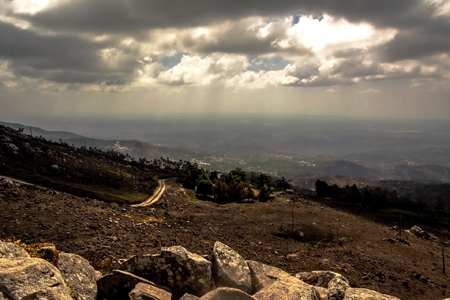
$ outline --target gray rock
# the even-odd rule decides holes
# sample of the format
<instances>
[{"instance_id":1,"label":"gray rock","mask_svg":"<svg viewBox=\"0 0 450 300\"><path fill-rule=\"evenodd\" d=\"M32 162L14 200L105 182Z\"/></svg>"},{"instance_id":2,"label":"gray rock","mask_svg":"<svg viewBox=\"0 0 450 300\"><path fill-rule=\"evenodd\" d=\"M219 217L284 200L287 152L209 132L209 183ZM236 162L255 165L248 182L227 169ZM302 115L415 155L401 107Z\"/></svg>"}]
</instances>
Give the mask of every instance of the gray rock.
<instances>
[{"instance_id":1,"label":"gray rock","mask_svg":"<svg viewBox=\"0 0 450 300\"><path fill-rule=\"evenodd\" d=\"M30 299L65 300L72 300L70 294L58 269L45 260L33 258L16 258L10 259L0 258L0 289L5 299L18 300Z\"/></svg>"},{"instance_id":2,"label":"gray rock","mask_svg":"<svg viewBox=\"0 0 450 300\"><path fill-rule=\"evenodd\" d=\"M143 283L138 283L135 287L129 294L129 299L132 300L171 300L172 294L162 289L160 289L152 285L150 285Z\"/></svg>"},{"instance_id":3,"label":"gray rock","mask_svg":"<svg viewBox=\"0 0 450 300\"><path fill-rule=\"evenodd\" d=\"M14 182L8 179L5 179L3 180L1 185L6 188L13 188L15 186Z\"/></svg>"},{"instance_id":4,"label":"gray rock","mask_svg":"<svg viewBox=\"0 0 450 300\"><path fill-rule=\"evenodd\" d=\"M250 270L251 279L252 283L252 289L251 294L257 293L264 288L272 284L279 279L280 280L288 282L294 281L298 281L300 280L290 275L286 272L280 269L254 261L247 260L247 264Z\"/></svg>"},{"instance_id":5,"label":"gray rock","mask_svg":"<svg viewBox=\"0 0 450 300\"><path fill-rule=\"evenodd\" d=\"M119 300L128 299L130 293L137 284L141 282L147 284L163 289L170 293L170 289L158 285L152 282L141 277L135 275L128 272L117 270L113 270L113 273L105 275L98 280L97 283L98 292L97 299Z\"/></svg>"},{"instance_id":6,"label":"gray rock","mask_svg":"<svg viewBox=\"0 0 450 300\"><path fill-rule=\"evenodd\" d=\"M328 285L330 281L331 280L338 277L348 283L348 281L345 277L340 274L330 271L313 271L311 272L304 272L298 273L294 276L296 277L308 284L321 287L328 288Z\"/></svg>"},{"instance_id":7,"label":"gray rock","mask_svg":"<svg viewBox=\"0 0 450 300\"><path fill-rule=\"evenodd\" d=\"M212 291L200 298L200 300L250 300L254 300L256 299L246 293L238 289L230 288L226 287L222 287L216 289Z\"/></svg>"},{"instance_id":8,"label":"gray rock","mask_svg":"<svg viewBox=\"0 0 450 300\"><path fill-rule=\"evenodd\" d=\"M298 281L298 284L290 282L285 282L278 279L276 282L260 291L252 296L257 300L277 300L281 299L288 300L319 300L316 290L311 286L301 281Z\"/></svg>"},{"instance_id":9,"label":"gray rock","mask_svg":"<svg viewBox=\"0 0 450 300\"><path fill-rule=\"evenodd\" d=\"M161 254L157 255L134 256L127 260L121 262L123 268L128 271L159 284L170 287L174 295L180 296L185 293L189 293L198 296L202 296L213 289L212 282L212 263L200 256L192 253L180 246L175 246L161 249Z\"/></svg>"},{"instance_id":10,"label":"gray rock","mask_svg":"<svg viewBox=\"0 0 450 300\"><path fill-rule=\"evenodd\" d=\"M328 295L328 300L342 300L344 299L346 290L350 287L348 282L343 280L341 277L336 277L329 281L328 286L328 290L327 297Z\"/></svg>"},{"instance_id":11,"label":"gray rock","mask_svg":"<svg viewBox=\"0 0 450 300\"><path fill-rule=\"evenodd\" d=\"M213 253L214 279L216 286L221 287L230 287L242 290L246 293L251 293L252 289L252 283L250 274L250 270L245 260L235 251L228 246L222 243L217 241L214 246Z\"/></svg>"},{"instance_id":12,"label":"gray rock","mask_svg":"<svg viewBox=\"0 0 450 300\"><path fill-rule=\"evenodd\" d=\"M5 145L9 151L15 154L17 154L17 151L19 151L19 148L15 145L11 143L5 143Z\"/></svg>"},{"instance_id":13,"label":"gray rock","mask_svg":"<svg viewBox=\"0 0 450 300\"><path fill-rule=\"evenodd\" d=\"M401 300L398 298L393 296L382 294L378 292L371 290L360 288L348 288L345 295L344 300Z\"/></svg>"},{"instance_id":14,"label":"gray rock","mask_svg":"<svg viewBox=\"0 0 450 300\"><path fill-rule=\"evenodd\" d=\"M328 300L328 289L321 287L313 286L317 294L318 300Z\"/></svg>"},{"instance_id":15,"label":"gray rock","mask_svg":"<svg viewBox=\"0 0 450 300\"><path fill-rule=\"evenodd\" d=\"M199 300L200 298L196 296L195 296L187 293L183 295L179 300Z\"/></svg>"},{"instance_id":16,"label":"gray rock","mask_svg":"<svg viewBox=\"0 0 450 300\"><path fill-rule=\"evenodd\" d=\"M438 238L435 236L423 230L418 226L413 226L409 229L410 233L411 233L421 238L434 241L438 241Z\"/></svg>"},{"instance_id":17,"label":"gray rock","mask_svg":"<svg viewBox=\"0 0 450 300\"><path fill-rule=\"evenodd\" d=\"M2 242L0 240L0 258L31 258L28 254L24 249L17 245L12 243L8 243Z\"/></svg>"},{"instance_id":18,"label":"gray rock","mask_svg":"<svg viewBox=\"0 0 450 300\"><path fill-rule=\"evenodd\" d=\"M61 273L65 281L72 289L75 295L81 299L79 300L88 300L92 299L95 300L97 295L97 291L96 276L94 268L90 265L88 261L80 256L73 254L61 252L59 258L57 266Z\"/></svg>"}]
</instances>

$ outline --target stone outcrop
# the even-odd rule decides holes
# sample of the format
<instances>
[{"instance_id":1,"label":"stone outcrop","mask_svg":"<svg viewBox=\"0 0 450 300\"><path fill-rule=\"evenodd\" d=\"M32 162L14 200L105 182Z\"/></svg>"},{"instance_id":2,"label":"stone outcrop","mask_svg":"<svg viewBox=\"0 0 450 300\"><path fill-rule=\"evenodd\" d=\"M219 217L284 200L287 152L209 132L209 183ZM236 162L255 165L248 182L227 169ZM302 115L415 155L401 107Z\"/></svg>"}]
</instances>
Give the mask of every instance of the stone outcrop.
<instances>
[{"instance_id":1,"label":"stone outcrop","mask_svg":"<svg viewBox=\"0 0 450 300\"><path fill-rule=\"evenodd\" d=\"M71 296L58 269L43 259L31 258L11 258L13 259L0 258L0 289L5 299L18 300L27 299L72 300Z\"/></svg>"},{"instance_id":2,"label":"stone outcrop","mask_svg":"<svg viewBox=\"0 0 450 300\"><path fill-rule=\"evenodd\" d=\"M30 257L26 251L19 246L15 244L11 243L5 243L0 241L0 259L3 258L7 259L14 258L30 258Z\"/></svg>"},{"instance_id":3,"label":"stone outcrop","mask_svg":"<svg viewBox=\"0 0 450 300\"><path fill-rule=\"evenodd\" d=\"M159 286L150 281L146 279L125 271L118 270L114 270L112 274L108 274L103 276L97 281L98 293L98 299L118 300L127 299L129 294L134 288L138 283L143 283L147 284L152 285L161 289L165 287ZM170 289L165 288L167 292L170 292Z\"/></svg>"},{"instance_id":4,"label":"stone outcrop","mask_svg":"<svg viewBox=\"0 0 450 300\"><path fill-rule=\"evenodd\" d=\"M76 298L82 300L98 299L119 300L125 299L138 300L167 300L171 299L192 300L273 300L277 299L322 300L399 300L398 298L367 289L350 287L348 280L340 274L329 271L317 271L297 273L294 277L280 269L254 261L246 261L236 252L226 245L216 241L213 253L213 262L208 261L204 257L194 254L179 246L162 248L160 254L154 255L135 256L120 262L124 270L115 270L111 273L98 278L99 272L94 270L85 259L77 255L61 252L56 267L44 259L30 257L26 251L16 244L0 242L0 300L53 299L70 300Z\"/></svg>"},{"instance_id":5,"label":"stone outcrop","mask_svg":"<svg viewBox=\"0 0 450 300\"><path fill-rule=\"evenodd\" d=\"M258 292L267 286L272 284L279 279L286 281L289 281L295 278L290 275L286 272L274 267L254 261L247 261L247 264L250 270L251 279L252 285L252 295Z\"/></svg>"},{"instance_id":6,"label":"stone outcrop","mask_svg":"<svg viewBox=\"0 0 450 300\"><path fill-rule=\"evenodd\" d=\"M271 285L266 287L254 295L252 296L257 300L276 300L280 299L293 300L319 300L316 290L311 286L299 280L298 283L287 282L278 280Z\"/></svg>"},{"instance_id":7,"label":"stone outcrop","mask_svg":"<svg viewBox=\"0 0 450 300\"><path fill-rule=\"evenodd\" d=\"M251 293L252 289L252 285L250 273L250 270L245 260L236 252L228 246L220 242L215 242L213 253L214 277L214 281L217 287L231 287L242 290L247 293Z\"/></svg>"},{"instance_id":8,"label":"stone outcrop","mask_svg":"<svg viewBox=\"0 0 450 300\"><path fill-rule=\"evenodd\" d=\"M328 288L328 285L331 280L335 278L340 278L348 283L348 281L345 277L340 274L330 271L313 271L311 272L301 272L296 274L295 277L296 277L308 284L320 287Z\"/></svg>"},{"instance_id":9,"label":"stone outcrop","mask_svg":"<svg viewBox=\"0 0 450 300\"><path fill-rule=\"evenodd\" d=\"M162 289L155 287L155 286L143 283L138 283L135 287L129 294L129 296L130 300L171 300L172 294Z\"/></svg>"},{"instance_id":10,"label":"stone outcrop","mask_svg":"<svg viewBox=\"0 0 450 300\"><path fill-rule=\"evenodd\" d=\"M124 269L156 283L169 287L174 294L182 295L188 293L198 296L202 296L212 290L212 266L211 262L200 256L192 253L180 246L173 246L175 247L162 248L160 255L153 255L135 256L121 263Z\"/></svg>"},{"instance_id":11,"label":"stone outcrop","mask_svg":"<svg viewBox=\"0 0 450 300\"><path fill-rule=\"evenodd\" d=\"M329 281L328 285L328 289L327 296L328 300L343 300L345 296L346 292L346 291L349 287L349 283L341 277L336 277Z\"/></svg>"},{"instance_id":12,"label":"stone outcrop","mask_svg":"<svg viewBox=\"0 0 450 300\"><path fill-rule=\"evenodd\" d=\"M424 230L418 226L414 225L416 226L412 226L409 230L409 232L417 236L418 237L428 240L434 241L438 241L438 238L435 236Z\"/></svg>"},{"instance_id":13,"label":"stone outcrop","mask_svg":"<svg viewBox=\"0 0 450 300\"><path fill-rule=\"evenodd\" d=\"M344 300L400 300L399 298L387 295L371 290L360 288L348 288L346 292Z\"/></svg>"},{"instance_id":14,"label":"stone outcrop","mask_svg":"<svg viewBox=\"0 0 450 300\"><path fill-rule=\"evenodd\" d=\"M62 276L64 280L71 288L74 293L75 297L79 297L81 299L91 300L95 300L97 296L96 274L94 269L87 260L75 254L60 252L59 258L57 266L60 271Z\"/></svg>"}]
</instances>

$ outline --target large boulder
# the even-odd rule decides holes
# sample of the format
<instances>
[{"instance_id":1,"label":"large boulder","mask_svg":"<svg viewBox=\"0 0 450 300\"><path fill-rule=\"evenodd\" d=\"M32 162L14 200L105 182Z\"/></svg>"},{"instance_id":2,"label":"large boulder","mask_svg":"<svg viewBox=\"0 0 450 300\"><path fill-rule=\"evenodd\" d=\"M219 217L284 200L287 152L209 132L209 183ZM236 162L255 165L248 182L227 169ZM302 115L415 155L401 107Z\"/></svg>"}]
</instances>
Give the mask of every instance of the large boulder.
<instances>
[{"instance_id":1,"label":"large boulder","mask_svg":"<svg viewBox=\"0 0 450 300\"><path fill-rule=\"evenodd\" d=\"M288 300L319 300L316 290L311 286L299 280L298 283L288 282L277 280L276 282L253 295L256 300L277 300L281 299Z\"/></svg>"},{"instance_id":2,"label":"large boulder","mask_svg":"<svg viewBox=\"0 0 450 300\"><path fill-rule=\"evenodd\" d=\"M328 289L326 288L321 287L313 286L317 294L318 300L328 300Z\"/></svg>"},{"instance_id":3,"label":"large boulder","mask_svg":"<svg viewBox=\"0 0 450 300\"><path fill-rule=\"evenodd\" d=\"M247 264L250 270L251 279L252 283L252 289L251 294L257 293L264 288L274 283L275 281L280 280L287 282L295 281L293 283L300 280L292 276L286 272L278 268L254 261L248 260Z\"/></svg>"},{"instance_id":4,"label":"large boulder","mask_svg":"<svg viewBox=\"0 0 450 300\"><path fill-rule=\"evenodd\" d=\"M238 289L231 288L225 287L221 287L212 291L200 298L200 300L251 300L255 300L253 297L242 291Z\"/></svg>"},{"instance_id":5,"label":"large boulder","mask_svg":"<svg viewBox=\"0 0 450 300\"><path fill-rule=\"evenodd\" d=\"M199 300L200 298L194 295L188 294L190 293L187 293L183 295L179 300Z\"/></svg>"},{"instance_id":6,"label":"large boulder","mask_svg":"<svg viewBox=\"0 0 450 300\"><path fill-rule=\"evenodd\" d=\"M343 300L345 296L346 290L350 287L348 282L344 280L340 277L336 277L329 281L328 285L328 289L327 296L328 300Z\"/></svg>"},{"instance_id":7,"label":"large boulder","mask_svg":"<svg viewBox=\"0 0 450 300\"><path fill-rule=\"evenodd\" d=\"M400 300L399 298L392 296L383 294L375 291L362 288L348 288L345 294L344 300Z\"/></svg>"},{"instance_id":8,"label":"large boulder","mask_svg":"<svg viewBox=\"0 0 450 300\"><path fill-rule=\"evenodd\" d=\"M0 240L0 258L7 258L5 259L12 258L31 258L28 254L24 249L17 245L12 243L8 243L2 242Z\"/></svg>"},{"instance_id":9,"label":"large boulder","mask_svg":"<svg viewBox=\"0 0 450 300\"><path fill-rule=\"evenodd\" d=\"M58 269L43 259L29 258L20 258L10 259L0 258L0 289L5 299L15 300L32 299L63 300L72 300L71 296Z\"/></svg>"},{"instance_id":10,"label":"large boulder","mask_svg":"<svg viewBox=\"0 0 450 300\"><path fill-rule=\"evenodd\" d=\"M170 293L170 289L160 286L144 278L135 275L131 273L119 270L113 270L113 273L105 275L98 280L97 283L98 292L97 299L119 300L128 299L130 293L138 283L143 283L155 286L156 287L165 290Z\"/></svg>"},{"instance_id":11,"label":"large boulder","mask_svg":"<svg viewBox=\"0 0 450 300\"><path fill-rule=\"evenodd\" d=\"M348 283L348 281L345 277L340 274L330 271L314 271L310 272L304 272L298 273L294 276L296 277L308 284L320 287L328 288L328 285L331 280L335 278L340 278L344 281Z\"/></svg>"},{"instance_id":12,"label":"large boulder","mask_svg":"<svg viewBox=\"0 0 450 300\"><path fill-rule=\"evenodd\" d=\"M152 285L150 285L143 283L138 283L135 287L129 294L129 299L132 300L171 300L172 294L162 289L160 289Z\"/></svg>"},{"instance_id":13,"label":"large boulder","mask_svg":"<svg viewBox=\"0 0 450 300\"><path fill-rule=\"evenodd\" d=\"M247 293L251 293L252 289L252 283L250 274L250 270L245 260L236 252L228 246L222 243L217 241L214 246L213 253L214 279L216 286L221 287L229 287L239 289Z\"/></svg>"},{"instance_id":14,"label":"large boulder","mask_svg":"<svg viewBox=\"0 0 450 300\"><path fill-rule=\"evenodd\" d=\"M184 248L180 246L161 248L161 253L157 255L134 256L125 261L121 262L123 268L128 271L148 279L162 285L170 287L174 295L179 297L185 293L189 293L198 296L202 296L213 289L212 280L212 264L203 257L188 251Z\"/></svg>"},{"instance_id":15,"label":"large boulder","mask_svg":"<svg viewBox=\"0 0 450 300\"><path fill-rule=\"evenodd\" d=\"M70 286L73 291L75 296L80 298L82 300L96 300L97 295L96 272L87 260L75 254L61 252L58 259L57 267L60 271L62 276L66 283Z\"/></svg>"}]
</instances>

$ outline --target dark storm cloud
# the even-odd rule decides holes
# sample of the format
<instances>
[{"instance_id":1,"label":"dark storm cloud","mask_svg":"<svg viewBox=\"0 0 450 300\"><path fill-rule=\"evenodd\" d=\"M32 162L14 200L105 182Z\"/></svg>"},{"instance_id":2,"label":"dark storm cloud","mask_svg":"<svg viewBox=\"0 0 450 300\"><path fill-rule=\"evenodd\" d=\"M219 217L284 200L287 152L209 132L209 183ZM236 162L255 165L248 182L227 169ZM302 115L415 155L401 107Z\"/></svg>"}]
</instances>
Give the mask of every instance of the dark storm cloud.
<instances>
[{"instance_id":1,"label":"dark storm cloud","mask_svg":"<svg viewBox=\"0 0 450 300\"><path fill-rule=\"evenodd\" d=\"M361 59L355 58L357 59L348 59L343 61L337 66L333 69L331 74L335 75L339 75L345 78L366 77L367 76L376 75L380 73L379 63L373 62L365 65Z\"/></svg>"},{"instance_id":2,"label":"dark storm cloud","mask_svg":"<svg viewBox=\"0 0 450 300\"><path fill-rule=\"evenodd\" d=\"M246 24L236 23L220 32L214 34L214 40L206 40L204 41L200 38L194 38L191 36L187 36L183 41L183 46L201 53L206 53L219 52L252 55L258 55L270 53L276 53L281 54L283 52L300 56L310 54L310 50L305 48L297 49L279 49L274 41L285 36L286 32L284 27L278 25L276 28L272 28L269 34L263 37L257 35L257 30L261 28L245 29Z\"/></svg>"},{"instance_id":3,"label":"dark storm cloud","mask_svg":"<svg viewBox=\"0 0 450 300\"><path fill-rule=\"evenodd\" d=\"M117 42L129 37L151 43L159 37L149 34L152 29L171 28L183 29L195 26L204 26L226 22L212 36L200 37L186 33L178 35L178 40L166 45L167 51L194 52L206 55L216 52L252 55L274 54L291 58L313 56L309 50L299 45L292 47L279 47L276 42L286 37L286 28L280 25L274 25L265 37L259 35L240 20L249 16L259 16L269 19L291 16L293 26L305 15L319 16L326 14L338 18L344 18L353 23L366 22L378 28L396 28L397 33L393 40L368 51L375 62L362 65L361 49L344 49L329 56L344 59L331 73L331 79L324 76L317 80L302 82L301 85L321 85L348 84L352 78L379 75L384 75L379 62L393 62L408 59L422 59L436 54L450 53L450 22L448 17L436 17L432 6L425 1L413 0L287 0L283 1L263 0L219 1L203 0L79 0L75 1L62 1L57 5L31 15L25 14L13 15L31 22L31 30L22 30L10 24L0 23L0 57L9 60L9 66L17 76L38 77L57 82L123 84L133 81L140 57L136 45L128 48ZM318 75L319 63L310 63L296 69L292 76L303 79ZM110 47L120 51L114 64L107 64L99 55L100 50ZM88 38L88 34L95 35L107 34L115 39L98 42ZM33 31L43 29L57 35L43 35Z\"/></svg>"},{"instance_id":4,"label":"dark storm cloud","mask_svg":"<svg viewBox=\"0 0 450 300\"><path fill-rule=\"evenodd\" d=\"M156 28L187 27L205 25L226 20L234 20L253 15L271 15L281 13L290 13L299 7L298 2L294 0L286 1L281 5L277 2L270 0L246 1L221 1L199 0L188 1L182 0L165 1L161 0L136 1L126 0L83 0L66 2L32 16L22 16L38 26L49 28L62 28L68 30L79 30L99 33L136 32L136 30L146 30Z\"/></svg>"},{"instance_id":5,"label":"dark storm cloud","mask_svg":"<svg viewBox=\"0 0 450 300\"><path fill-rule=\"evenodd\" d=\"M382 60L391 62L410 59L418 59L443 53L450 53L450 25L441 24L443 25L439 27L435 26L430 26L413 31L411 30L406 30L402 31L391 41L386 44L381 46L377 49Z\"/></svg>"},{"instance_id":6,"label":"dark storm cloud","mask_svg":"<svg viewBox=\"0 0 450 300\"><path fill-rule=\"evenodd\" d=\"M133 71L134 67L137 63L125 55L121 59L119 66L111 67L102 62L99 54L99 50L112 45L112 42L94 42L72 34L46 35L42 35L30 30L23 30L7 23L0 22L0 58L9 60L9 68L13 71L16 76L26 76L36 78L44 78L53 81L60 82L89 83L109 81L124 83L129 80L129 73Z\"/></svg>"},{"instance_id":7,"label":"dark storm cloud","mask_svg":"<svg viewBox=\"0 0 450 300\"><path fill-rule=\"evenodd\" d=\"M352 21L368 21L384 27L410 26L418 19L425 19L422 1L414 0L382 0L372 1L350 0L341 1L329 0L287 0L283 1L263 0L224 1L196 0L187 1L183 0L138 0L81 0L77 1L63 2L59 5L32 16L24 16L36 25L54 29L63 28L69 30L79 30L91 32L126 32L156 28L183 27L205 25L215 22L227 20L234 20L253 15L265 16L288 15L298 15L298 12L319 15L326 13L347 18Z\"/></svg>"},{"instance_id":8,"label":"dark storm cloud","mask_svg":"<svg viewBox=\"0 0 450 300\"><path fill-rule=\"evenodd\" d=\"M368 22L379 28L395 28L400 30L396 39L380 50L380 57L389 61L401 60L450 51L448 34L450 30L450 23L447 18L432 18L434 11L432 5L425 1L417 0L379 0L375 1L347 0L338 1L334 0L287 0L283 1L263 0L222 1L200 0L145 0L80 0L78 1L65 1L58 5L33 15L21 15L37 26L55 30L78 31L94 33L128 34L138 38L149 30L156 28L182 28L205 25L223 21L236 20L253 15L270 17L292 15L294 24L302 14L318 15L327 14L337 17L342 17L352 22ZM257 54L271 52L271 37L260 39L236 25L227 32L221 33L218 37L218 42L214 44L196 44L197 40L186 38L183 43L201 52L220 52Z\"/></svg>"}]
</instances>

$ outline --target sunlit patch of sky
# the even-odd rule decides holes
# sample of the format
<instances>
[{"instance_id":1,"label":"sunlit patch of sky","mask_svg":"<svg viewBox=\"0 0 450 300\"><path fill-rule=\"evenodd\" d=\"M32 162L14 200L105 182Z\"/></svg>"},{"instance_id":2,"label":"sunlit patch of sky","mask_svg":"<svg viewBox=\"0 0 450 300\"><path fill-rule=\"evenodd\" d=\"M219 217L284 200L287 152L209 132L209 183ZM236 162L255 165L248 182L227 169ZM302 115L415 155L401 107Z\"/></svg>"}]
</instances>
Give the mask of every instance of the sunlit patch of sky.
<instances>
[{"instance_id":1,"label":"sunlit patch of sky","mask_svg":"<svg viewBox=\"0 0 450 300\"><path fill-rule=\"evenodd\" d=\"M176 52L174 55L170 56L166 56L160 61L163 66L167 68L171 68L177 65L181 62L181 60L184 55L188 55L188 53L184 52Z\"/></svg>"},{"instance_id":2,"label":"sunlit patch of sky","mask_svg":"<svg viewBox=\"0 0 450 300\"><path fill-rule=\"evenodd\" d=\"M269 71L283 70L286 66L292 63L292 61L290 61L280 56L266 57L251 56L247 59L249 59L250 64L247 68L246 71L251 71L258 72L262 70Z\"/></svg>"}]
</instances>

